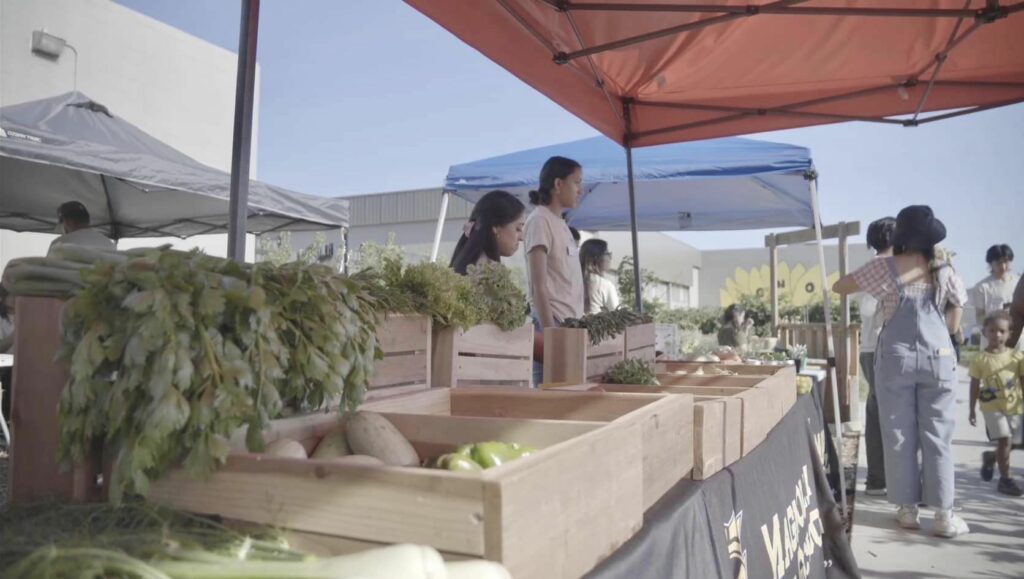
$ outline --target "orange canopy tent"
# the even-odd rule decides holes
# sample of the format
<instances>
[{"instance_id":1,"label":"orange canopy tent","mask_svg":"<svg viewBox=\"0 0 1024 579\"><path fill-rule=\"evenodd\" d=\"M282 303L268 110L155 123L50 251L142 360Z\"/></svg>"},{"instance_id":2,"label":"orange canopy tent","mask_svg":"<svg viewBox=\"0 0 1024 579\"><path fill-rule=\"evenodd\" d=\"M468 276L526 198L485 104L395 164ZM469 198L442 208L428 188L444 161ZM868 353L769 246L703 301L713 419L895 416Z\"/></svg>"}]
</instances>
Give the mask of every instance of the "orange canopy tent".
<instances>
[{"instance_id":1,"label":"orange canopy tent","mask_svg":"<svg viewBox=\"0 0 1024 579\"><path fill-rule=\"evenodd\" d=\"M631 148L855 120L909 127L1024 101L1024 0L756 0L654 1L485 0L405 0L409 4L542 93L626 148L637 308L641 297ZM815 181L812 173L812 200L826 312L830 310ZM826 316L837 442L841 434L830 318ZM846 512L845 481L840 467L841 508Z\"/></svg>"},{"instance_id":2,"label":"orange canopy tent","mask_svg":"<svg viewBox=\"0 0 1024 579\"><path fill-rule=\"evenodd\" d=\"M1024 1L987 0L764 0L579 2L550 0L406 0L412 6L610 138L629 146L644 146L855 120L911 126L1024 101ZM926 118L922 112L964 109Z\"/></svg>"}]
</instances>

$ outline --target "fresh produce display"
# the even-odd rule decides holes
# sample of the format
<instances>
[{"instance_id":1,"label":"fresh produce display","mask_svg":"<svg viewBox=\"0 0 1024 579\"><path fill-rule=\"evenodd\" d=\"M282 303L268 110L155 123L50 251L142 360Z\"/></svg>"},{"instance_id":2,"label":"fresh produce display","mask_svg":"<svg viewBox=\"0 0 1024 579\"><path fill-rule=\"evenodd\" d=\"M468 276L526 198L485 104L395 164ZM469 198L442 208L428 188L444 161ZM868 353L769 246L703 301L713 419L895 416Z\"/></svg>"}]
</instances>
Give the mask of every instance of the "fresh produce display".
<instances>
[{"instance_id":1,"label":"fresh produce display","mask_svg":"<svg viewBox=\"0 0 1024 579\"><path fill-rule=\"evenodd\" d=\"M385 255L370 269L363 270L354 277L372 288L372 292L383 304L388 312L421 314L430 316L438 328L452 327L467 328L485 322L492 323L507 331L519 328L525 323L527 307L526 296L515 282L509 270L499 263L489 263L470 266L467 277L460 275L444 265L426 262L410 265L404 265L399 257Z\"/></svg>"},{"instance_id":2,"label":"fresh produce display","mask_svg":"<svg viewBox=\"0 0 1024 579\"><path fill-rule=\"evenodd\" d=\"M347 437L345 431L339 429L323 437L310 456L310 458L321 459L329 459L347 456L352 454L350 447L347 441Z\"/></svg>"},{"instance_id":3,"label":"fresh produce display","mask_svg":"<svg viewBox=\"0 0 1024 579\"><path fill-rule=\"evenodd\" d=\"M630 326L648 323L652 323L652 318L647 315L639 314L627 307L623 307L616 310L585 315L581 318L568 318L562 322L561 327L567 328L584 329L588 330L590 343L595 346L607 339L622 333Z\"/></svg>"},{"instance_id":4,"label":"fresh produce display","mask_svg":"<svg viewBox=\"0 0 1024 579\"><path fill-rule=\"evenodd\" d=\"M354 453L372 456L391 466L420 466L420 458L415 450L409 442L394 425L384 417L377 413L364 411L360 411L346 417L345 430L349 446Z\"/></svg>"},{"instance_id":5,"label":"fresh produce display","mask_svg":"<svg viewBox=\"0 0 1024 579\"><path fill-rule=\"evenodd\" d=\"M302 444L296 441L287 439L280 439L265 446L264 453L268 455L289 458L297 458L304 459L308 457L305 449Z\"/></svg>"},{"instance_id":6,"label":"fresh produce display","mask_svg":"<svg viewBox=\"0 0 1024 579\"><path fill-rule=\"evenodd\" d=\"M75 505L47 504L9 507L0 513L0 575L12 579L51 577L150 579L269 579L292 578L315 579L388 579L398 577L416 579L510 579L507 570L499 564L487 561L445 562L434 548L410 544L394 545L342 556L319 558L291 549L275 530L250 524L245 535L207 518L129 500L118 508L103 504Z\"/></svg>"},{"instance_id":7,"label":"fresh produce display","mask_svg":"<svg viewBox=\"0 0 1024 579\"><path fill-rule=\"evenodd\" d=\"M533 454L536 450L530 447L514 443L495 442L491 441L463 445L454 452L441 456L427 464L431 467L453 471L477 471L496 467L508 462Z\"/></svg>"},{"instance_id":8,"label":"fresh produce display","mask_svg":"<svg viewBox=\"0 0 1024 579\"><path fill-rule=\"evenodd\" d=\"M613 384L648 385L655 386L660 385L655 372L654 366L650 361L636 358L629 358L617 363L606 371L603 382Z\"/></svg>"},{"instance_id":9,"label":"fresh produce display","mask_svg":"<svg viewBox=\"0 0 1024 579\"><path fill-rule=\"evenodd\" d=\"M518 329L525 323L528 304L526 296L512 277L510 270L499 263L487 261L467 268L467 276L480 299L481 313L481 321L490 322L506 332Z\"/></svg>"},{"instance_id":10,"label":"fresh produce display","mask_svg":"<svg viewBox=\"0 0 1024 579\"><path fill-rule=\"evenodd\" d=\"M803 395L809 393L813 388L813 379L809 376L798 375L796 379L796 385L797 391L799 395Z\"/></svg>"},{"instance_id":11,"label":"fresh produce display","mask_svg":"<svg viewBox=\"0 0 1024 579\"><path fill-rule=\"evenodd\" d=\"M61 435L60 459L79 462L99 444L113 461L110 497L117 503L126 492L145 494L150 481L180 462L194 476L207 475L228 456L228 439L238 427L247 427L247 446L256 452L262 448L262 429L286 407L308 411L340 398L350 410L360 405L378 350L376 339L377 303L357 282L317 265L245 265L192 252L154 249L119 253L89 252L97 265L80 271L83 287L66 303L62 324L65 340L58 358L69 365L71 377L58 406Z\"/></svg>"}]
</instances>

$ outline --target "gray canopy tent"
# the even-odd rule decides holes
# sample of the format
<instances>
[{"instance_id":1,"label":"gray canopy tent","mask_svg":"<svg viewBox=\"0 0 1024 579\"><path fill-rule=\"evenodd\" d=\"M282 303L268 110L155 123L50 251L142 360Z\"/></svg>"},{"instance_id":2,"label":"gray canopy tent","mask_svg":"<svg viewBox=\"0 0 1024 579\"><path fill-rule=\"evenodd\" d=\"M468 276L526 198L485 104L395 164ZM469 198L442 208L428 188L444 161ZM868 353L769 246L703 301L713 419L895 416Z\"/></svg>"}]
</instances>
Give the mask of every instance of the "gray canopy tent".
<instances>
[{"instance_id":1,"label":"gray canopy tent","mask_svg":"<svg viewBox=\"0 0 1024 579\"><path fill-rule=\"evenodd\" d=\"M196 161L117 116L82 93L74 92L45 99L0 108L0 229L35 232L54 232L58 205L69 200L81 201L90 211L93 224L114 239L129 237L183 237L229 231L230 175ZM245 231L257 234L278 231L309 231L341 229L348 227L348 201L305 195L251 180Z\"/></svg>"}]
</instances>

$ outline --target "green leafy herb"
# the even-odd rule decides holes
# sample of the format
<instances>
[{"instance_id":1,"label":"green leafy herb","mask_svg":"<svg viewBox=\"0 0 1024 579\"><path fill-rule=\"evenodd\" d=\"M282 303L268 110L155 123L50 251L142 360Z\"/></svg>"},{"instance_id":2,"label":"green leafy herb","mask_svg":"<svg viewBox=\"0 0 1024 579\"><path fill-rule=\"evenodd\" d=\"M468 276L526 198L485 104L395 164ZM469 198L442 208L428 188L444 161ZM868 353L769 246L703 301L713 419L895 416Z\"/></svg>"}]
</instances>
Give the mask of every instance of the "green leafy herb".
<instances>
[{"instance_id":1,"label":"green leafy herb","mask_svg":"<svg viewBox=\"0 0 1024 579\"><path fill-rule=\"evenodd\" d=\"M359 284L322 266L257 264L245 265L196 253L152 250L130 253L123 262L109 261L81 271L84 287L66 304L63 318L64 344L58 356L70 366L70 379L59 403L61 434L60 457L65 462L80 461L98 444L114 459L111 481L112 499L117 503L124 493L145 494L151 481L179 462L194 476L206 476L228 456L228 440L237 428L248 427L247 442L251 450L260 450L262 429L286 407L301 410L320 408L330 401L343 400L347 409L359 406L379 350L376 343L377 303Z\"/></svg>"},{"instance_id":2,"label":"green leafy herb","mask_svg":"<svg viewBox=\"0 0 1024 579\"><path fill-rule=\"evenodd\" d=\"M486 261L467 268L467 275L472 285L481 309L481 320L494 324L504 331L510 331L518 329L525 323L528 304L526 296L514 279L510 270L499 263Z\"/></svg>"},{"instance_id":3,"label":"green leafy herb","mask_svg":"<svg viewBox=\"0 0 1024 579\"><path fill-rule=\"evenodd\" d=\"M563 321L561 326L567 328L588 329L590 344L595 346L607 339L622 333L630 326L653 322L650 316L639 314L627 307L623 307L616 310L586 315L581 318L570 318Z\"/></svg>"},{"instance_id":4,"label":"green leafy herb","mask_svg":"<svg viewBox=\"0 0 1024 579\"><path fill-rule=\"evenodd\" d=\"M630 358L617 363L608 370L604 377L604 382L611 384L621 384L644 385L656 386L660 384L655 373L654 366L650 361L634 358Z\"/></svg>"}]
</instances>

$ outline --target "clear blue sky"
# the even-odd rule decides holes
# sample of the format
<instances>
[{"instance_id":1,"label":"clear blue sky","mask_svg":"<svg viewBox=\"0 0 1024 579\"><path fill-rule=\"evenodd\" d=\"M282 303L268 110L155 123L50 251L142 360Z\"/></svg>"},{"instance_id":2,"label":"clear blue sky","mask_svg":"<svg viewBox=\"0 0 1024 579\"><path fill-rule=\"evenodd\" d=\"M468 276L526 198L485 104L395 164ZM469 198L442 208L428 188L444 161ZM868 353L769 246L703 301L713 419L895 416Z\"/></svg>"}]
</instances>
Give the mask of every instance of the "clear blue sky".
<instances>
[{"instance_id":1,"label":"clear blue sky","mask_svg":"<svg viewBox=\"0 0 1024 579\"><path fill-rule=\"evenodd\" d=\"M596 132L399 0L263 0L258 53L261 72L259 179L295 190L329 196L440 186L450 164L591 136ZM754 137L810 147L820 174L823 220L867 222L913 203L929 203L951 232L946 244L959 254L955 263L970 285L985 275L984 252L993 243L1010 243L1019 253L1016 272L1024 268L1024 104L911 129L855 123L761 134ZM237 50L239 3L222 0L118 0L122 4L233 51ZM680 237L702 249L762 246L763 232L685 234Z\"/></svg>"}]
</instances>

